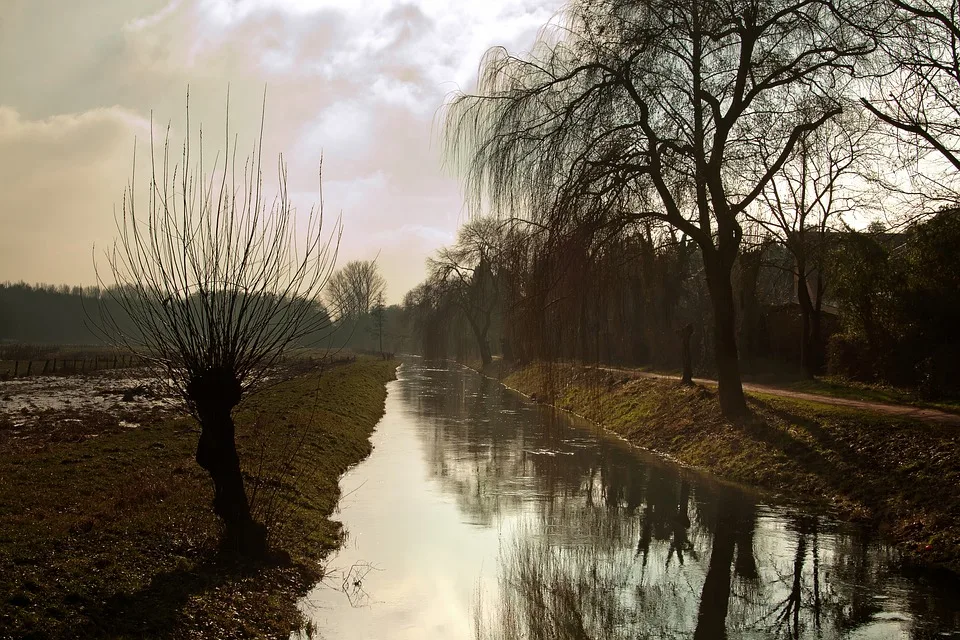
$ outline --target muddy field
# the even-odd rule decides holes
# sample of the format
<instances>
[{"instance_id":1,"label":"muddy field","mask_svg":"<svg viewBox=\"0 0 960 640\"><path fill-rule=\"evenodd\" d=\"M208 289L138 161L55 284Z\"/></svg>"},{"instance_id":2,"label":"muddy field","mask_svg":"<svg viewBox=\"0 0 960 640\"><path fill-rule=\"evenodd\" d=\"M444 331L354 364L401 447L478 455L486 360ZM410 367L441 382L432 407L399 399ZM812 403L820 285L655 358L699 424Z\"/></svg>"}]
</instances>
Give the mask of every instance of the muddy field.
<instances>
[{"instance_id":1,"label":"muddy field","mask_svg":"<svg viewBox=\"0 0 960 640\"><path fill-rule=\"evenodd\" d=\"M0 381L0 448L18 451L36 450L54 442L76 442L125 429L136 428L176 410L174 399L165 387L157 382L148 369L136 368L101 371L85 375L69 376L41 376Z\"/></svg>"},{"instance_id":2,"label":"muddy field","mask_svg":"<svg viewBox=\"0 0 960 640\"><path fill-rule=\"evenodd\" d=\"M183 405L167 385L163 384L152 370L146 367L111 369L71 376L37 376L0 380L0 448L10 451L36 451L54 442L77 442L151 423L171 413L182 412ZM353 356L342 356L338 359L322 362L311 359L292 359L272 368L261 384L266 387L303 374L353 362Z\"/></svg>"},{"instance_id":3,"label":"muddy field","mask_svg":"<svg viewBox=\"0 0 960 640\"><path fill-rule=\"evenodd\" d=\"M261 567L241 566L218 546L221 526L210 507L214 489L207 473L196 464L197 424L182 414L154 385L149 371L126 370L68 377L44 376L0 382L0 638L285 637L304 620L295 602L316 582L323 553L341 541L339 525L328 519L339 499L339 475L370 451L368 437L383 412L386 382L393 377L397 363L367 360L348 366L332 367L319 376L316 362L286 364L272 373L263 392L249 396L237 411L238 449L258 517L271 524L271 545L288 553L292 562ZM285 380L299 369L311 373Z\"/></svg>"}]
</instances>

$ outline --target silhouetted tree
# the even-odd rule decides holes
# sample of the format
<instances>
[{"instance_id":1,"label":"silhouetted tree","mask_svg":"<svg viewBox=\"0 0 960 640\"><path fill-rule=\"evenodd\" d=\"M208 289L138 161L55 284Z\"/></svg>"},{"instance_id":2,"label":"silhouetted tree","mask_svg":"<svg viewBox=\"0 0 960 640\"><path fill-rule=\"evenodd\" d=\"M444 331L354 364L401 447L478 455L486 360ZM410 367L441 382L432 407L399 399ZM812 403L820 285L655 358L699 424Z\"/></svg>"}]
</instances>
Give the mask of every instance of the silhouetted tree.
<instances>
[{"instance_id":1,"label":"silhouetted tree","mask_svg":"<svg viewBox=\"0 0 960 640\"><path fill-rule=\"evenodd\" d=\"M378 340L378 346L381 357L385 357L383 346L383 337L386 318L386 307L384 303L384 296L381 290L376 297L370 312L374 322L374 328L375 334Z\"/></svg>"},{"instance_id":2,"label":"silhouetted tree","mask_svg":"<svg viewBox=\"0 0 960 640\"><path fill-rule=\"evenodd\" d=\"M801 315L800 366L806 376L811 377L820 372L823 366L822 309L827 283L824 277L829 236L847 213L865 208L861 189L854 189L852 182L864 172L866 162L872 154L871 145L876 143L870 123L854 111L831 120L818 130L800 140L792 155L764 191L762 205L758 207L755 220L789 251L794 260L795 287Z\"/></svg>"},{"instance_id":3,"label":"silhouetted tree","mask_svg":"<svg viewBox=\"0 0 960 640\"><path fill-rule=\"evenodd\" d=\"M793 152L797 142L841 111L841 89L856 60L875 49L871 35L856 25L869 16L870 0L733 2L662 0L571 0L561 25L546 28L529 57L512 56L501 48L492 49L483 60L477 95L455 94L446 113L448 153L462 173L476 206L489 202L503 212L528 217L554 229L620 227L651 219L665 222L694 240L700 249L713 308L714 343L721 409L729 416L745 413L736 340L735 303L730 277L743 234L741 219Z\"/></svg>"},{"instance_id":4,"label":"silhouetted tree","mask_svg":"<svg viewBox=\"0 0 960 640\"><path fill-rule=\"evenodd\" d=\"M215 163L207 176L191 153L189 106L181 163L170 166L169 134L161 157L152 163L145 212L136 194L136 172L123 197L122 217L117 220L119 236L106 256L110 273L119 286L107 289L107 299L114 304L102 306L103 333L151 360L182 398L189 412L199 421L201 431L195 459L210 475L215 488L214 509L225 525L224 544L246 555L257 556L266 552L266 529L252 518L239 463L232 412L244 395L254 389L291 343L327 322L326 313L317 313L316 303L334 264L339 238L339 221L333 233L324 238L322 208L310 211L306 236L295 241L296 217L286 187L286 171L281 157L278 167L279 195L269 199L264 194L259 143L238 174L234 165ZM122 331L116 309L133 322L135 332ZM233 154L228 133L223 158Z\"/></svg>"},{"instance_id":5,"label":"silhouetted tree","mask_svg":"<svg viewBox=\"0 0 960 640\"><path fill-rule=\"evenodd\" d=\"M335 272L330 279L326 289L326 296L329 305L338 318L342 319L351 318L356 319L365 314L369 313L377 298L385 291L386 283L379 271L375 261L351 261Z\"/></svg>"},{"instance_id":6,"label":"silhouetted tree","mask_svg":"<svg viewBox=\"0 0 960 640\"><path fill-rule=\"evenodd\" d=\"M443 290L463 313L475 337L483 365L488 365L492 360L492 352L488 336L495 307L499 303L498 262L498 253L503 245L501 222L491 218L480 218L460 228L456 244L451 247L442 249L428 261L428 270L437 290Z\"/></svg>"}]
</instances>

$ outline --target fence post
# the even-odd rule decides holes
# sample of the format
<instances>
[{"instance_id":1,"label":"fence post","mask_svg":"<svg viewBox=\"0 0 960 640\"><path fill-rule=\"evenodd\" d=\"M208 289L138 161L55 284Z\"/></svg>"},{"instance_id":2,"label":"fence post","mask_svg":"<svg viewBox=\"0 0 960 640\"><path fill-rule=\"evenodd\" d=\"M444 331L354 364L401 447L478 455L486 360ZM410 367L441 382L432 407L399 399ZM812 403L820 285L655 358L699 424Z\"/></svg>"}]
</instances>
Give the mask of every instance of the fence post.
<instances>
[{"instance_id":1,"label":"fence post","mask_svg":"<svg viewBox=\"0 0 960 640\"><path fill-rule=\"evenodd\" d=\"M42 375L46 375L48 373L50 361L51 360L47 359L44 362L44 366L42 371Z\"/></svg>"},{"instance_id":2,"label":"fence post","mask_svg":"<svg viewBox=\"0 0 960 640\"><path fill-rule=\"evenodd\" d=\"M27 369L25 376L29 376L31 375L32 365L33 360L28 360L28 364Z\"/></svg>"},{"instance_id":3,"label":"fence post","mask_svg":"<svg viewBox=\"0 0 960 640\"><path fill-rule=\"evenodd\" d=\"M19 368L19 360L15 360L15 365L13 377L17 377Z\"/></svg>"},{"instance_id":4,"label":"fence post","mask_svg":"<svg viewBox=\"0 0 960 640\"><path fill-rule=\"evenodd\" d=\"M51 371L55 374L56 372L57 364L57 360L55 357L53 360L53 371Z\"/></svg>"}]
</instances>

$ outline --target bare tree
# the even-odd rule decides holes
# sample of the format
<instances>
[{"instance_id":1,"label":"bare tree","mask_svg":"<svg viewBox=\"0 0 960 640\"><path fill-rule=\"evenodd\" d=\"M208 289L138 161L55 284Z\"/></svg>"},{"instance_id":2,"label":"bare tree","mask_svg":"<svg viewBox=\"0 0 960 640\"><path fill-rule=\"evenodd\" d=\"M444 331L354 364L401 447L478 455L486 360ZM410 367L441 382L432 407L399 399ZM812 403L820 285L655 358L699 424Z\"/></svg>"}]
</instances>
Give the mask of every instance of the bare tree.
<instances>
[{"instance_id":1,"label":"bare tree","mask_svg":"<svg viewBox=\"0 0 960 640\"><path fill-rule=\"evenodd\" d=\"M815 375L822 365L820 356L823 350L821 331L822 306L826 288L824 259L828 250L828 233L838 227L846 214L865 211L867 204L862 189L855 186L873 152L874 139L872 123L855 111L848 111L801 139L791 156L765 188L760 202L750 217L781 243L793 257L796 292L801 314L801 368L808 377Z\"/></svg>"},{"instance_id":2,"label":"bare tree","mask_svg":"<svg viewBox=\"0 0 960 640\"><path fill-rule=\"evenodd\" d=\"M333 274L327 286L326 293L327 300L333 311L340 319L355 318L369 313L377 298L384 293L387 284L379 271L375 261L351 261Z\"/></svg>"},{"instance_id":3,"label":"bare tree","mask_svg":"<svg viewBox=\"0 0 960 640\"><path fill-rule=\"evenodd\" d=\"M879 70L870 96L861 100L865 107L898 134L900 160L911 172L915 187L928 201L931 196L939 196L955 202L960 198L956 181L960 166L960 3L956 0L887 0L897 13L895 28L889 28L880 40L887 57L887 68Z\"/></svg>"},{"instance_id":4,"label":"bare tree","mask_svg":"<svg viewBox=\"0 0 960 640\"><path fill-rule=\"evenodd\" d=\"M694 240L701 250L713 309L715 350L721 408L727 416L745 413L736 340L735 305L730 276L743 233L740 220L791 154L798 141L841 111L843 79L850 76L856 60L876 48L871 35L851 21L866 19L871 0L693 0L571 0L561 24L546 27L531 55L513 56L501 48L493 49L483 59L477 95L456 93L447 108L445 124L448 155L463 175L476 208L485 203L555 228L625 226L649 219L661 220Z\"/></svg>"},{"instance_id":5,"label":"bare tree","mask_svg":"<svg viewBox=\"0 0 960 640\"><path fill-rule=\"evenodd\" d=\"M493 218L479 218L460 228L456 244L452 247L441 249L434 258L427 260L430 277L438 289L445 290L467 319L476 340L483 365L492 363L492 353L488 337L494 310L499 300L500 289L497 272L497 254L502 247L503 223Z\"/></svg>"},{"instance_id":6,"label":"bare tree","mask_svg":"<svg viewBox=\"0 0 960 640\"><path fill-rule=\"evenodd\" d=\"M340 231L339 220L331 234L324 236L322 207L310 211L305 238L296 237L296 214L286 189L286 170L281 156L278 163L279 193L270 200L264 192L260 141L238 172L235 147L231 149L228 124L222 164L218 158L206 174L203 164L202 131L199 158L192 157L189 106L181 162L171 166L169 128L162 155L158 158L151 139L151 165L145 211L136 194L136 168L123 198L122 215L117 221L119 236L106 256L110 273L118 286L103 287L116 306L102 305L102 332L153 362L183 400L188 412L198 420L201 429L196 455L197 463L211 475L215 491L213 508L225 525L224 544L245 555L256 556L266 552L266 528L253 520L240 469L232 411L246 394L255 388L294 340L325 327L328 319L317 301L335 263ZM135 330L122 331L128 321Z\"/></svg>"}]
</instances>

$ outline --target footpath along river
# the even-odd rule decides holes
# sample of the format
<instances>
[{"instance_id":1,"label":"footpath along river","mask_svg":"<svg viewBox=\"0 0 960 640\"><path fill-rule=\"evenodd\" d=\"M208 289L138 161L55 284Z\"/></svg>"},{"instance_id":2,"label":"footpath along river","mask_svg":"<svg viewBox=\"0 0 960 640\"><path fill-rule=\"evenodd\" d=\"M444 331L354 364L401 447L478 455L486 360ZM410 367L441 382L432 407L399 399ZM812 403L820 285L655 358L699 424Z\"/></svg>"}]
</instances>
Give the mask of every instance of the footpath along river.
<instances>
[{"instance_id":1,"label":"footpath along river","mask_svg":"<svg viewBox=\"0 0 960 640\"><path fill-rule=\"evenodd\" d=\"M906 638L960 638L960 589L955 582L900 570L897 554L872 529L842 523L804 507L779 502L679 466L639 450L584 421L534 403L467 368L408 357L389 386L385 414L373 437L374 453L344 476L339 516L349 534L343 549L329 561L329 575L300 604L324 639L404 639L541 638L545 639L728 638Z\"/></svg>"}]
</instances>

